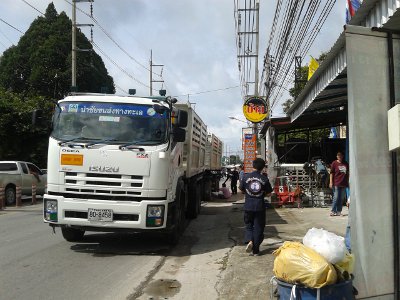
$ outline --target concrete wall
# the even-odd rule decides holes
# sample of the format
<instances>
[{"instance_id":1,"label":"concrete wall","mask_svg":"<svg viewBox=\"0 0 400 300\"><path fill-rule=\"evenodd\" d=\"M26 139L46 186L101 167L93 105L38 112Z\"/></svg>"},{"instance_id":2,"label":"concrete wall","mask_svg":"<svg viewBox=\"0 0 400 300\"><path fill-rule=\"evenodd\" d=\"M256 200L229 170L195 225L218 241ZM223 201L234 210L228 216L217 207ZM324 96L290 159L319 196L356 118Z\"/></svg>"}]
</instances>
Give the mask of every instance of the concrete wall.
<instances>
[{"instance_id":1,"label":"concrete wall","mask_svg":"<svg viewBox=\"0 0 400 300\"><path fill-rule=\"evenodd\" d=\"M352 248L356 258L354 286L360 291L358 298L379 299L393 299L394 288L393 253L393 236L391 188L391 166L390 153L388 149L387 114L389 107L389 88L387 46L386 34L373 32L368 28L352 26L347 26L346 31L347 72L348 76L348 110L350 149L349 157L350 163L350 179L351 199L350 216L351 220Z\"/></svg>"}]
</instances>

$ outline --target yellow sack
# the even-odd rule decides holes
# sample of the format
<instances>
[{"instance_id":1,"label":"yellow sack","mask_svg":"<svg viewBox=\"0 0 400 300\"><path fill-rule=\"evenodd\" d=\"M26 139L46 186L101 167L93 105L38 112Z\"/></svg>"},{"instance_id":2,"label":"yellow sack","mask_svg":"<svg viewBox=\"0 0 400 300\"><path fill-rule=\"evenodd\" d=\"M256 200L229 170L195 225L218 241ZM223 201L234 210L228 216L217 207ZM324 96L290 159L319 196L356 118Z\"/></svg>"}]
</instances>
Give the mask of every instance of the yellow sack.
<instances>
[{"instance_id":1,"label":"yellow sack","mask_svg":"<svg viewBox=\"0 0 400 300\"><path fill-rule=\"evenodd\" d=\"M342 276L344 280L346 280L350 279L350 275L353 273L354 269L354 255L349 253L348 251L347 251L343 260L339 262L334 265L336 267L337 271L341 273L341 278Z\"/></svg>"},{"instance_id":2,"label":"yellow sack","mask_svg":"<svg viewBox=\"0 0 400 300\"><path fill-rule=\"evenodd\" d=\"M337 280L337 274L335 268L323 257L315 251L298 242L285 242L280 248L273 252L276 257L274 261L274 273L277 278L289 283L296 284L302 284L311 288L320 288L326 285L335 284Z\"/></svg>"}]
</instances>

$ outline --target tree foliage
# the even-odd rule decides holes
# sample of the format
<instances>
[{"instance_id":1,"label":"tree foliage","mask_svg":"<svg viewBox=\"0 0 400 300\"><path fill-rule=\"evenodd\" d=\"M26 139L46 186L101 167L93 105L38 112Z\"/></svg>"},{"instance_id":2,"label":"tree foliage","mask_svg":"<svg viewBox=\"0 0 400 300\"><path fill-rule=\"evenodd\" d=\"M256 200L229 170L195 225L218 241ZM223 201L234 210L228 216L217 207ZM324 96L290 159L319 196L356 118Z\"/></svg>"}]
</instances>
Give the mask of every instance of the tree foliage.
<instances>
[{"instance_id":1,"label":"tree foliage","mask_svg":"<svg viewBox=\"0 0 400 300\"><path fill-rule=\"evenodd\" d=\"M50 132L50 122L54 104L50 99L61 99L70 91L71 81L71 32L72 22L63 11L59 15L51 2L43 15L33 21L29 28L16 45L6 50L0 58L0 160L22 160L31 161L42 167L46 167L47 157L48 136ZM91 50L90 52L77 52L77 78L78 92L101 92L102 87L106 87L109 93L115 93L113 78L109 76L101 57ZM77 49L92 49L92 45L78 29L77 34ZM39 108L43 110L43 125L32 127L32 111Z\"/></svg>"},{"instance_id":2,"label":"tree foliage","mask_svg":"<svg viewBox=\"0 0 400 300\"><path fill-rule=\"evenodd\" d=\"M294 102L296 98L301 92L307 83L308 79L308 71L309 67L307 66L301 66L300 73L300 82L296 85L289 89L289 93L292 98L288 99L282 104L283 110L286 114L287 113L290 107ZM327 55L327 53L322 53L317 60L320 65L325 59Z\"/></svg>"},{"instance_id":3,"label":"tree foliage","mask_svg":"<svg viewBox=\"0 0 400 300\"><path fill-rule=\"evenodd\" d=\"M0 143L0 160L22 160L31 161L37 164L41 167L46 167L48 137L50 125L46 121L40 126L32 127L32 111L39 107L44 111L45 121L51 113L53 106L51 102L42 97L37 96L24 98L19 94L13 93L0 88L0 139L3 143Z\"/></svg>"},{"instance_id":4,"label":"tree foliage","mask_svg":"<svg viewBox=\"0 0 400 300\"><path fill-rule=\"evenodd\" d=\"M49 3L45 15L34 20L17 45L6 50L0 62L0 86L8 90L19 93L39 95L51 98L62 98L70 91L71 81L71 33L72 22L64 12L58 14L53 3ZM107 71L101 57L93 51L87 52L77 51L77 80L78 90L82 92L101 92L101 87L106 87L110 93L114 93L115 89L112 77L108 75ZM81 32L77 29L77 49L92 49L92 45Z\"/></svg>"}]
</instances>

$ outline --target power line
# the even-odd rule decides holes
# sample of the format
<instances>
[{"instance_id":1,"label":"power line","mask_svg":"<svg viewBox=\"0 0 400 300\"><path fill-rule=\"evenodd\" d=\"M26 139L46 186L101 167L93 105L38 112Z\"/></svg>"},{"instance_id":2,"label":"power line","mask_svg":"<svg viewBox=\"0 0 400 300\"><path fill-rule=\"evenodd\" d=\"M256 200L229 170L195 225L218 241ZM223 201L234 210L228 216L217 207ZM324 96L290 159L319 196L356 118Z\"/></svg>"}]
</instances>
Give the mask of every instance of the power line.
<instances>
[{"instance_id":1,"label":"power line","mask_svg":"<svg viewBox=\"0 0 400 300\"><path fill-rule=\"evenodd\" d=\"M23 32L17 28L5 21L1 18L0 17L0 21L1 21L10 27L19 32L22 34L24 34L24 32Z\"/></svg>"},{"instance_id":2,"label":"power line","mask_svg":"<svg viewBox=\"0 0 400 300\"><path fill-rule=\"evenodd\" d=\"M329 0L325 1L324 6L319 10L321 1L315 0L278 0L276 4L272 27L269 38L264 57L264 68L261 76L264 81L265 77L265 85L259 91L266 92L273 108L284 92L292 82L294 75L293 70L294 56L300 56L304 59L316 38L337 0ZM286 12L282 15L282 11Z\"/></svg>"},{"instance_id":3,"label":"power line","mask_svg":"<svg viewBox=\"0 0 400 300\"><path fill-rule=\"evenodd\" d=\"M150 88L150 87L136 78L128 72L118 64L109 56L94 42L93 41L93 46L96 47L96 48L99 52L103 54L103 56L107 58L111 63L119 69L126 75L136 82L145 87Z\"/></svg>"},{"instance_id":4,"label":"power line","mask_svg":"<svg viewBox=\"0 0 400 300\"><path fill-rule=\"evenodd\" d=\"M237 86L234 86L223 88L211 90L204 91L193 93L189 93L178 95L172 96L175 97L188 96L192 95L196 95L201 94L214 92L226 90L232 89L240 87L240 85L235 85Z\"/></svg>"},{"instance_id":5,"label":"power line","mask_svg":"<svg viewBox=\"0 0 400 300\"><path fill-rule=\"evenodd\" d=\"M0 29L0 33L12 44L10 45L14 45L14 44L8 36L1 30Z\"/></svg>"},{"instance_id":6,"label":"power line","mask_svg":"<svg viewBox=\"0 0 400 300\"><path fill-rule=\"evenodd\" d=\"M43 13L31 4L24 0L20 0L22 1L29 6L38 12L42 15L44 16L44 13Z\"/></svg>"},{"instance_id":7,"label":"power line","mask_svg":"<svg viewBox=\"0 0 400 300\"><path fill-rule=\"evenodd\" d=\"M95 17L87 13L79 8L76 9L80 11L80 12L84 14L92 20L101 30L115 45L133 61L140 66L148 71L150 71L150 69L148 67L141 63L131 55L130 55L128 51L127 51L113 38L111 34L106 31L105 29L98 21ZM64 1L72 6L73 5L70 1L66 0L64 0ZM153 72L154 75L159 76L161 75Z\"/></svg>"}]
</instances>

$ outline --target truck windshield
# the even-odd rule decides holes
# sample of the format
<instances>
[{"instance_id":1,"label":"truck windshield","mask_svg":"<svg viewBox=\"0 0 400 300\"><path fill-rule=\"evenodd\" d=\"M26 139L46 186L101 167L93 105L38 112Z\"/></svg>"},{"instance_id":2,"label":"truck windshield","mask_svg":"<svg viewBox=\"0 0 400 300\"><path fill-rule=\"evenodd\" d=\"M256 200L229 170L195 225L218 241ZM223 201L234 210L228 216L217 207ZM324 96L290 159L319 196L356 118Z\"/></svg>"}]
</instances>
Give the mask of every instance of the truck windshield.
<instances>
[{"instance_id":1,"label":"truck windshield","mask_svg":"<svg viewBox=\"0 0 400 300\"><path fill-rule=\"evenodd\" d=\"M105 144L109 143L118 144L158 145L166 142L167 138L168 118L167 112L161 115L155 112L151 105L130 104L120 103L76 102L61 102L56 110L53 127L52 137L61 141L68 141L72 140L75 142L83 141L85 142L100 141Z\"/></svg>"}]
</instances>

